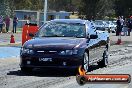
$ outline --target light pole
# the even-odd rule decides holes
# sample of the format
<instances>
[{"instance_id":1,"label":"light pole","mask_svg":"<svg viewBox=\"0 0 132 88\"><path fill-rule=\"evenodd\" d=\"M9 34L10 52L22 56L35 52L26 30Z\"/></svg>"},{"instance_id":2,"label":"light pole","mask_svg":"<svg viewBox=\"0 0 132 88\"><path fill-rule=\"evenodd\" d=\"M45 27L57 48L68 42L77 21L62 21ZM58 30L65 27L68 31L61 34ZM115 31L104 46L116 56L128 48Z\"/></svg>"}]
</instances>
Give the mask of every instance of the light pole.
<instances>
[{"instance_id":1,"label":"light pole","mask_svg":"<svg viewBox=\"0 0 132 88\"><path fill-rule=\"evenodd\" d=\"M46 22L47 14L47 0L45 0L44 3L44 24Z\"/></svg>"}]
</instances>

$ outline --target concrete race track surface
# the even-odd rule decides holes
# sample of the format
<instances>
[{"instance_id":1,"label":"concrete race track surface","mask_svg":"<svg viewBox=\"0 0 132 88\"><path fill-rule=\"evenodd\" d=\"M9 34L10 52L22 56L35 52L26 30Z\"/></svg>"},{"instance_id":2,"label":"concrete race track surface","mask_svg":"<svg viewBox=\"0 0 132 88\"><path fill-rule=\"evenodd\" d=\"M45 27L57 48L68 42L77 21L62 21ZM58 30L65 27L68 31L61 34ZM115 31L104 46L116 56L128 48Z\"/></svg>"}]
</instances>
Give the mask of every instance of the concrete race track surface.
<instances>
[{"instance_id":1,"label":"concrete race track surface","mask_svg":"<svg viewBox=\"0 0 132 88\"><path fill-rule=\"evenodd\" d=\"M19 57L15 57L17 58L4 59L0 59L0 88L132 88L132 84L131 83L129 84L87 84L83 86L78 85L76 81L76 77L75 74L71 74L69 71L61 70L63 71L57 70L50 70L52 69L44 70L35 70L31 73L27 74L20 71L19 62ZM131 44L126 44L124 45L115 45L111 46L110 52L109 65L108 67L104 68L97 68L95 64L95 67L94 65L91 72L88 73L101 74L111 74L109 73L117 74L119 73L124 74L128 74L132 75L132 68L131 70L132 64L132 48Z\"/></svg>"}]
</instances>

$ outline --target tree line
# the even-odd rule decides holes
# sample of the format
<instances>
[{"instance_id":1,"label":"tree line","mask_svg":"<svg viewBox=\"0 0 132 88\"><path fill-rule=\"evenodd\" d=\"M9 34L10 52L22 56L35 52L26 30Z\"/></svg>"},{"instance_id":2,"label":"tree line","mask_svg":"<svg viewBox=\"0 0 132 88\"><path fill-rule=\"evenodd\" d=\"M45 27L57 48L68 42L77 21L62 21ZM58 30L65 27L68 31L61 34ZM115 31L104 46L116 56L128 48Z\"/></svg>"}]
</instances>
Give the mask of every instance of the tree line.
<instances>
[{"instance_id":1,"label":"tree line","mask_svg":"<svg viewBox=\"0 0 132 88\"><path fill-rule=\"evenodd\" d=\"M63 11L78 12L79 17L82 18L91 19L93 17L97 19L102 19L106 17L111 17L111 18L122 15L123 16L128 17L132 15L132 4L131 6L132 0L48 0L48 10L51 11ZM36 10L43 11L44 5L44 0L0 0L0 15L13 15L13 10Z\"/></svg>"}]
</instances>

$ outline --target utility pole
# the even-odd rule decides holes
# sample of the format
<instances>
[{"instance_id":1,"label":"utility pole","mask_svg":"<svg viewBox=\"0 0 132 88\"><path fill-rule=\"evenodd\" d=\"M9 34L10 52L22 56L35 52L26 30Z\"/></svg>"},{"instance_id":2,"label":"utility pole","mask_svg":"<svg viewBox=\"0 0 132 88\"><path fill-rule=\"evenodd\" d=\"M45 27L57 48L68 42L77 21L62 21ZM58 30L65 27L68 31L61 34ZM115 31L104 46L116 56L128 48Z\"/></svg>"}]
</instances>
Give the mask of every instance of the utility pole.
<instances>
[{"instance_id":1,"label":"utility pole","mask_svg":"<svg viewBox=\"0 0 132 88\"><path fill-rule=\"evenodd\" d=\"M46 22L47 14L47 0L45 0L44 3L44 24Z\"/></svg>"}]
</instances>

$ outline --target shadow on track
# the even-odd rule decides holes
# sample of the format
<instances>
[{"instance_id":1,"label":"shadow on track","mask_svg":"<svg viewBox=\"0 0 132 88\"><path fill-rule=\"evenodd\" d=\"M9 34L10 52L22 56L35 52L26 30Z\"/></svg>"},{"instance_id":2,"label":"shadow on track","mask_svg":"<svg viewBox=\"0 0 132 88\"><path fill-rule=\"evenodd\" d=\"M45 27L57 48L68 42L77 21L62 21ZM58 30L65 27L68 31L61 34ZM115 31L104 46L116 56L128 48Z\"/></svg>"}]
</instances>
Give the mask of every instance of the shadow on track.
<instances>
[{"instance_id":1,"label":"shadow on track","mask_svg":"<svg viewBox=\"0 0 132 88\"><path fill-rule=\"evenodd\" d=\"M20 70L14 71L10 71L6 74L8 75L12 75L23 76L32 76L45 77L63 77L74 76L75 74L76 73L71 70L66 70L62 69L64 70L60 69L44 69L46 70L42 69L34 69L33 71L26 73L27 72L23 72Z\"/></svg>"},{"instance_id":2,"label":"shadow on track","mask_svg":"<svg viewBox=\"0 0 132 88\"><path fill-rule=\"evenodd\" d=\"M68 69L70 70L64 69L34 69L34 70L28 73L23 72L20 70L14 71L10 71L6 74L9 75L24 76L31 76L46 77L65 77L72 76L76 76L77 72L78 72L77 69L75 70ZM99 69L100 68L96 65L93 65L88 68L90 68L89 72L92 71L97 70L95 69Z\"/></svg>"}]
</instances>

